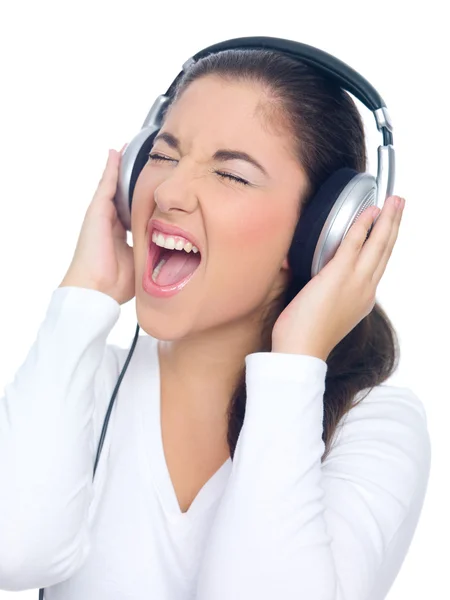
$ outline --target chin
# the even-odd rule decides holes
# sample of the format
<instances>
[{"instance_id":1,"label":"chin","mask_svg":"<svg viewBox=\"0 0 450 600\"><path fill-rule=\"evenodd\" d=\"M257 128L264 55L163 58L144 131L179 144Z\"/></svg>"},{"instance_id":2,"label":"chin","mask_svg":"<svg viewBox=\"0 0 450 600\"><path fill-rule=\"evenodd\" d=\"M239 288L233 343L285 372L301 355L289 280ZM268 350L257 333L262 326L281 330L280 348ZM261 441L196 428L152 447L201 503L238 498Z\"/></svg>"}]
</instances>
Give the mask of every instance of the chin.
<instances>
[{"instance_id":1,"label":"chin","mask_svg":"<svg viewBox=\"0 0 450 600\"><path fill-rule=\"evenodd\" d=\"M151 307L146 300L146 294L142 290L140 294L144 301L140 300L138 295L136 295L136 316L141 329L146 332L149 336L162 341L176 341L187 337L192 329L192 324L188 323L188 316L187 311L180 314L178 318L171 314L165 314L159 309Z\"/></svg>"}]
</instances>

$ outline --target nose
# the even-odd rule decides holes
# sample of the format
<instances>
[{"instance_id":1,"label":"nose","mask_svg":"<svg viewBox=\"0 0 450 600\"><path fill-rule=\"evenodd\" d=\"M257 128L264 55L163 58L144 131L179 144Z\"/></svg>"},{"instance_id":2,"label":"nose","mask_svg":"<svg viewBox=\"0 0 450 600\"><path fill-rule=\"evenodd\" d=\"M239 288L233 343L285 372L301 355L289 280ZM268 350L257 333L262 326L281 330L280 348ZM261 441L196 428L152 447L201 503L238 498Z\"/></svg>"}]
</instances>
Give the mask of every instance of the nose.
<instances>
[{"instance_id":1,"label":"nose","mask_svg":"<svg viewBox=\"0 0 450 600\"><path fill-rule=\"evenodd\" d=\"M190 213L194 211L198 203L197 193L194 189L194 182L196 178L192 172L183 171L178 164L169 175L155 188L154 195L154 200L161 213L165 213L176 210Z\"/></svg>"}]
</instances>

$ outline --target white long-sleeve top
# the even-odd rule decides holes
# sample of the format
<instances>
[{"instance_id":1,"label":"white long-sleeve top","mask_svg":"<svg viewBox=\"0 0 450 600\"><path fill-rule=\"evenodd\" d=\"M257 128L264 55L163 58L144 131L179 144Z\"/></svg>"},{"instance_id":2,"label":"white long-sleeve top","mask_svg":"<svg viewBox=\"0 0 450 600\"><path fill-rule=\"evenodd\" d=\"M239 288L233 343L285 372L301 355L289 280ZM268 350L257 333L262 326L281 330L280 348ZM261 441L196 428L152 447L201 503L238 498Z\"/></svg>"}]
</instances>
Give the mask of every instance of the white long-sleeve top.
<instances>
[{"instance_id":1,"label":"white long-sleeve top","mask_svg":"<svg viewBox=\"0 0 450 600\"><path fill-rule=\"evenodd\" d=\"M120 305L108 295L89 289L66 287L55 290L32 348L0 402L0 589L17 590L45 587L45 600L362 600L384 599L403 562L420 516L430 470L430 444L423 404L409 388L379 385L341 420L333 451L323 463L322 420L327 363L314 356L262 352L246 355L247 409L233 461L229 458L204 486L186 513L180 510L164 456L160 420L159 371L157 340L147 335L141 335L117 396L94 481L93 464L108 403L128 352L105 341L120 315Z\"/></svg>"}]
</instances>

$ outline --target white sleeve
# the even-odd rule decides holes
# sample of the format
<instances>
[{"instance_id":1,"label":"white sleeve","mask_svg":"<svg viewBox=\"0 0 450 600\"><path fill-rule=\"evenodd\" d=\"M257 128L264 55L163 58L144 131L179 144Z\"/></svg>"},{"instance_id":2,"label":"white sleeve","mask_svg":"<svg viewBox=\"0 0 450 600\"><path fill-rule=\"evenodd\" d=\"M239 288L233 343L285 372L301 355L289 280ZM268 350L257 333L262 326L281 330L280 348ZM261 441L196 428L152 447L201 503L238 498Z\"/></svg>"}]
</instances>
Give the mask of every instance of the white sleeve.
<instances>
[{"instance_id":1,"label":"white sleeve","mask_svg":"<svg viewBox=\"0 0 450 600\"><path fill-rule=\"evenodd\" d=\"M335 446L322 464L323 400L327 363L313 356L276 353L254 353L246 357L247 404L244 422L238 442L229 480L214 521L199 574L196 600L273 600L277 598L285 600L381 600L395 579L407 551L419 518L428 482L431 452L425 412L419 399L408 389L382 385L376 387L341 420Z\"/></svg>"},{"instance_id":2,"label":"white sleeve","mask_svg":"<svg viewBox=\"0 0 450 600\"><path fill-rule=\"evenodd\" d=\"M120 305L108 295L87 288L63 287L55 290L36 338L24 362L15 374L14 381L5 387L5 394L0 403L0 588L14 591L48 586L68 578L84 561L89 548L88 513L93 496L92 477L100 419L105 415L105 371L115 369L115 355L106 343L107 337L120 315ZM101 398L101 410L95 418L96 403Z\"/></svg>"}]
</instances>

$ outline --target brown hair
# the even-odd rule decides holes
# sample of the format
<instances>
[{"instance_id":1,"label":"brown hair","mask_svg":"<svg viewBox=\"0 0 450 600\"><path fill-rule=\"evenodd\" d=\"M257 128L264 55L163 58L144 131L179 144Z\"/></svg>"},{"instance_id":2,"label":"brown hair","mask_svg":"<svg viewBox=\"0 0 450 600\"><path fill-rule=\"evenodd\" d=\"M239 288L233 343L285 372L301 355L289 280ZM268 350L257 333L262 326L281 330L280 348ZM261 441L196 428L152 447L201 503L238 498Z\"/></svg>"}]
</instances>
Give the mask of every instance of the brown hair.
<instances>
[{"instance_id":1,"label":"brown hair","mask_svg":"<svg viewBox=\"0 0 450 600\"><path fill-rule=\"evenodd\" d=\"M261 85L267 94L267 116L280 115L282 124L287 126L293 140L296 153L309 181L309 189L299 203L299 215L302 207L306 206L323 182L335 171L343 167L349 167L359 172L366 171L366 150L363 124L355 103L348 93L308 65L275 51L247 49L243 50L227 50L204 57L190 67L178 82L173 101L177 99L189 84L201 77L212 75L231 81L255 82ZM323 441L325 446L322 462L329 453L339 422L350 409L366 397L355 398L360 391L367 390L366 395L376 386L385 381L398 368L399 348L397 335L387 315L377 302L372 310L328 355L324 397ZM232 459L244 420L246 403L246 377L244 365L228 409L228 443ZM260 348L254 351L270 351L272 328L278 316L299 290L295 281L291 281L280 297L275 301L263 322Z\"/></svg>"}]
</instances>

